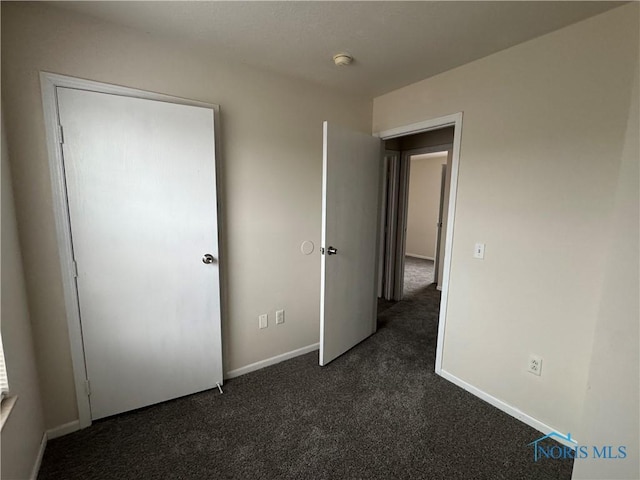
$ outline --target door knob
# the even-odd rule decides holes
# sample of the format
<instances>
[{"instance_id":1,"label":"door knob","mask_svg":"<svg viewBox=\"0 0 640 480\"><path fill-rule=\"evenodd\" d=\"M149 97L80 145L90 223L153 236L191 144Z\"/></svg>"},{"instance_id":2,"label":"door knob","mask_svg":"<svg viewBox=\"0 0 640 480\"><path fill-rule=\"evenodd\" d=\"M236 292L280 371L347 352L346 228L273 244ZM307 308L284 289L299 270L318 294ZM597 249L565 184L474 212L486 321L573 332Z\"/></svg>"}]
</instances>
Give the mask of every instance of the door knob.
<instances>
[{"instance_id":1,"label":"door knob","mask_svg":"<svg viewBox=\"0 0 640 480\"><path fill-rule=\"evenodd\" d=\"M329 246L327 250L327 254L329 255L333 255L337 254L337 249L335 247L331 246Z\"/></svg>"},{"instance_id":2,"label":"door knob","mask_svg":"<svg viewBox=\"0 0 640 480\"><path fill-rule=\"evenodd\" d=\"M215 259L212 254L205 254L202 259L202 262L206 264L210 264L214 263Z\"/></svg>"}]
</instances>

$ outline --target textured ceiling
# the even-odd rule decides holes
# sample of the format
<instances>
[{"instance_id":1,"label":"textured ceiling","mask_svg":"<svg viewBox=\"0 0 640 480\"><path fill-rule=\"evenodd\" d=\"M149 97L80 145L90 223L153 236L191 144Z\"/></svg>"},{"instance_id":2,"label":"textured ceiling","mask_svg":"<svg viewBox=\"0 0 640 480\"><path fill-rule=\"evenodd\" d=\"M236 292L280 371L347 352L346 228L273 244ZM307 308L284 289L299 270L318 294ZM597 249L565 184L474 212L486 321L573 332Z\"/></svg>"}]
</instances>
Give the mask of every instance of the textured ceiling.
<instances>
[{"instance_id":1,"label":"textured ceiling","mask_svg":"<svg viewBox=\"0 0 640 480\"><path fill-rule=\"evenodd\" d=\"M241 1L219 2L126 2L93 1L89 2L53 2L49 4L150 33L184 41L205 48L216 58L228 58L257 67L304 79L353 93L375 96L464 64L620 5L623 2L571 1L558 2L554 1L400 2L343 2L339 1L323 2L247 2ZM336 67L331 60L334 53L348 50L356 59L350 67Z\"/></svg>"}]
</instances>

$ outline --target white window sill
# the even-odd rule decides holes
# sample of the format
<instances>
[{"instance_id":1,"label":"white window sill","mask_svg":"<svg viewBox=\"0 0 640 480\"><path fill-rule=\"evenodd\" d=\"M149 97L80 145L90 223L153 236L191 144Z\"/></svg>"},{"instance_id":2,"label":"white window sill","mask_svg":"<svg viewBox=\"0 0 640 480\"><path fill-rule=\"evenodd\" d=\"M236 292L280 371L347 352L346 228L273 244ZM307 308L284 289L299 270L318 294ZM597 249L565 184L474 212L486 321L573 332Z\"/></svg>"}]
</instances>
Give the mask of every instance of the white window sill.
<instances>
[{"instance_id":1,"label":"white window sill","mask_svg":"<svg viewBox=\"0 0 640 480\"><path fill-rule=\"evenodd\" d=\"M15 394L12 396L8 396L2 399L0 407L0 430L2 430L16 402L18 398Z\"/></svg>"}]
</instances>

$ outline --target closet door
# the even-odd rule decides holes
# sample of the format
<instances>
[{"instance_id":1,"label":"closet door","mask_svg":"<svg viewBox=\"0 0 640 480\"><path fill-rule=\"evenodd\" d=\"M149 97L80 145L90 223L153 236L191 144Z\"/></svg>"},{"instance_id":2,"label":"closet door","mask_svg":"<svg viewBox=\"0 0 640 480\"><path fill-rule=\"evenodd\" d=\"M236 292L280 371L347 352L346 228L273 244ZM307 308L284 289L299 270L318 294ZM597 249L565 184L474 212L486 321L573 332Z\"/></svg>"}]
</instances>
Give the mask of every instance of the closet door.
<instances>
[{"instance_id":1,"label":"closet door","mask_svg":"<svg viewBox=\"0 0 640 480\"><path fill-rule=\"evenodd\" d=\"M77 287L92 418L97 419L211 388L222 382L217 215L214 132L214 110L206 108L58 87L59 118L63 134L63 152L74 259L77 267Z\"/></svg>"}]
</instances>

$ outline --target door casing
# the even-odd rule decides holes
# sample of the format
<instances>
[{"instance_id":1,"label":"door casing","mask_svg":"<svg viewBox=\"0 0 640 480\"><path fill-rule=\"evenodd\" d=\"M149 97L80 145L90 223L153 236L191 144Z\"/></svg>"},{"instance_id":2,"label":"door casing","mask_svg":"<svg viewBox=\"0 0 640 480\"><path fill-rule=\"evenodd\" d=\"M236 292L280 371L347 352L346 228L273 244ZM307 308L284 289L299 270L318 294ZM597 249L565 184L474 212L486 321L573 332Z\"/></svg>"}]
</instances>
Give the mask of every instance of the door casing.
<instances>
[{"instance_id":1,"label":"door casing","mask_svg":"<svg viewBox=\"0 0 640 480\"><path fill-rule=\"evenodd\" d=\"M214 135L216 160L220 158L218 142L219 134L219 106L202 102L161 94L41 71L40 76L50 176L52 184L52 195L58 251L61 264L61 271L73 369L80 428L86 428L92 424L89 399L87 393L86 368L77 290L75 284L75 269L73 257L70 224L67 203L62 151L60 147L62 133L59 128L56 88L63 87L144 99L209 108L214 111ZM223 259L220 259L220 269L223 269Z\"/></svg>"}]
</instances>

